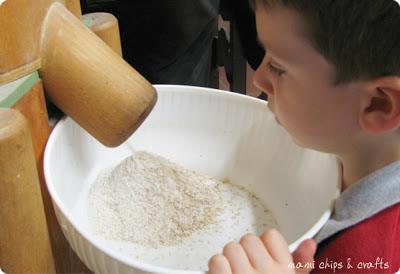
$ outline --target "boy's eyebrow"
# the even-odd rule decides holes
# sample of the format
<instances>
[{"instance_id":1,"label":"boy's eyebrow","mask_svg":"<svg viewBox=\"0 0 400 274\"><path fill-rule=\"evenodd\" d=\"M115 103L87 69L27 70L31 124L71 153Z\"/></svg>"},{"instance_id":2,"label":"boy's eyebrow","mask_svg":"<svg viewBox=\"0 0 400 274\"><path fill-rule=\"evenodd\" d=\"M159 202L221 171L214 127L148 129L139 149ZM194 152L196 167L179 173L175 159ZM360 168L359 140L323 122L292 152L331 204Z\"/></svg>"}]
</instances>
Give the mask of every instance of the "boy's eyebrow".
<instances>
[{"instance_id":1,"label":"boy's eyebrow","mask_svg":"<svg viewBox=\"0 0 400 274\"><path fill-rule=\"evenodd\" d=\"M260 46L266 51L268 51L271 55L271 49L257 36L257 41Z\"/></svg>"},{"instance_id":2,"label":"boy's eyebrow","mask_svg":"<svg viewBox=\"0 0 400 274\"><path fill-rule=\"evenodd\" d=\"M264 50L270 52L268 53L276 58L274 59L278 61L281 63L285 63L285 64L293 62L293 61L289 54L289 56L280 52L276 52L273 50L265 43L257 36L257 39L256 39L258 43Z\"/></svg>"},{"instance_id":3,"label":"boy's eyebrow","mask_svg":"<svg viewBox=\"0 0 400 274\"><path fill-rule=\"evenodd\" d=\"M257 39L256 39L259 45L266 51L268 50L271 54L271 48L265 43L257 36Z\"/></svg>"}]
</instances>

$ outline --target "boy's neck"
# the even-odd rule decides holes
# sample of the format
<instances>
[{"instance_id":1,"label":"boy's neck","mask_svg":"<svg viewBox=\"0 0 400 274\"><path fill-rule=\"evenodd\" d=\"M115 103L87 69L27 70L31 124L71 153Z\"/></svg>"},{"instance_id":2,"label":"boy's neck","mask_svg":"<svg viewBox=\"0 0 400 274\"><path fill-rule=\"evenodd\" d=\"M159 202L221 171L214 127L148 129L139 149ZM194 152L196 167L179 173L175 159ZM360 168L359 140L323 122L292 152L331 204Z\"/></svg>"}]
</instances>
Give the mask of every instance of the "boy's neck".
<instances>
[{"instance_id":1,"label":"boy's neck","mask_svg":"<svg viewBox=\"0 0 400 274\"><path fill-rule=\"evenodd\" d=\"M359 150L353 153L345 155L339 155L339 158L342 164L343 173L342 182L342 192L350 186L357 183L361 179L377 170L378 170L400 159L400 146L396 146L392 147L386 146L384 147L380 146L375 149Z\"/></svg>"}]
</instances>

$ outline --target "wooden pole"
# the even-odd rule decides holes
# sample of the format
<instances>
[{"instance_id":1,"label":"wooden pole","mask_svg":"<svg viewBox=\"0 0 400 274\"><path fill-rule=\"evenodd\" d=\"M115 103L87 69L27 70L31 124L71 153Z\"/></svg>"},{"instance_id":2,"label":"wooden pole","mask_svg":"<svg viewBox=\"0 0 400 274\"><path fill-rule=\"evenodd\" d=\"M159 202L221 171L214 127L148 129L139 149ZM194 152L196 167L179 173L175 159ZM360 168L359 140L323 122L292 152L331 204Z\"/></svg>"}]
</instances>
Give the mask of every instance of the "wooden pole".
<instances>
[{"instance_id":1,"label":"wooden pole","mask_svg":"<svg viewBox=\"0 0 400 274\"><path fill-rule=\"evenodd\" d=\"M26 119L18 111L9 109L0 109L0 199L1 203L0 212L0 265L5 273L54 273L55 271L45 214L35 160L31 134Z\"/></svg>"},{"instance_id":2,"label":"wooden pole","mask_svg":"<svg viewBox=\"0 0 400 274\"><path fill-rule=\"evenodd\" d=\"M49 125L47 112L42 83L39 79L34 85L16 104L11 107L17 110L24 115L27 120L29 128L33 137L33 144L35 156L35 159L38 164L38 168L42 169L42 166L40 162L44 152L45 146L47 142L51 130Z\"/></svg>"},{"instance_id":3,"label":"wooden pole","mask_svg":"<svg viewBox=\"0 0 400 274\"><path fill-rule=\"evenodd\" d=\"M100 38L120 56L122 56L122 50L119 30L118 21L115 16L109 13L98 12L96 13L90 13L82 15L81 19L85 24L87 26Z\"/></svg>"},{"instance_id":4,"label":"wooden pole","mask_svg":"<svg viewBox=\"0 0 400 274\"><path fill-rule=\"evenodd\" d=\"M54 260L55 269L57 273L89 273L91 272L80 260L68 243L57 220L53 207L50 195L46 187L43 169L43 157L44 151L50 132L42 82L39 79L34 85L12 108L21 112L27 120L33 138L32 138L36 163L39 179L48 229L50 237ZM17 211L15 214L19 214Z\"/></svg>"},{"instance_id":5,"label":"wooden pole","mask_svg":"<svg viewBox=\"0 0 400 274\"><path fill-rule=\"evenodd\" d=\"M81 6L80 4L80 0L63 0L65 1L65 5L68 10L78 18L80 18L82 14Z\"/></svg>"},{"instance_id":6,"label":"wooden pole","mask_svg":"<svg viewBox=\"0 0 400 274\"><path fill-rule=\"evenodd\" d=\"M46 16L48 8L53 2L53 0L6 0L0 7L0 84L11 82L35 71L40 68L40 39L41 27Z\"/></svg>"}]
</instances>

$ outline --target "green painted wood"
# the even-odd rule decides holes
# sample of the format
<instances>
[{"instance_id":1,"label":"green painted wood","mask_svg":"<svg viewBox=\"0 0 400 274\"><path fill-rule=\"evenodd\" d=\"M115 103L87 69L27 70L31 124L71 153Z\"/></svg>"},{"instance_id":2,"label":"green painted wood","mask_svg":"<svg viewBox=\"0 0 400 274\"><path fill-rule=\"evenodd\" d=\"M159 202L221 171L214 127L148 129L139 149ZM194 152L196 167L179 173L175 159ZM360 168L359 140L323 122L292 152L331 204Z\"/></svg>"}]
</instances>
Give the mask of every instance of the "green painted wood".
<instances>
[{"instance_id":1,"label":"green painted wood","mask_svg":"<svg viewBox=\"0 0 400 274\"><path fill-rule=\"evenodd\" d=\"M26 93L30 91L39 79L39 75L37 71L32 73L19 79L12 82L6 84L0 85L0 108L9 108L16 104Z\"/></svg>"},{"instance_id":2,"label":"green painted wood","mask_svg":"<svg viewBox=\"0 0 400 274\"><path fill-rule=\"evenodd\" d=\"M81 21L85 26L89 28L92 27L94 20L91 18L82 18Z\"/></svg>"}]
</instances>

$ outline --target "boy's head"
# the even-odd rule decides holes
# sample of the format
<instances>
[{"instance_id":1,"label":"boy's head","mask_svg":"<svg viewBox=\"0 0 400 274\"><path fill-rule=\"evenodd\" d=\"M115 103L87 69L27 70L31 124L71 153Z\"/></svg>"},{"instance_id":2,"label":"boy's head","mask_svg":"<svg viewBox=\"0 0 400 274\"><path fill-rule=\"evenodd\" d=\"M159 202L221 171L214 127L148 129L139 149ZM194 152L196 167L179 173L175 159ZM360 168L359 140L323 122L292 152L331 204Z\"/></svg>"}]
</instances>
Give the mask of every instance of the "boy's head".
<instances>
[{"instance_id":1,"label":"boy's head","mask_svg":"<svg viewBox=\"0 0 400 274\"><path fill-rule=\"evenodd\" d=\"M400 75L400 48L399 44L400 14L399 4L393 0L321 0L250 0L255 9L271 9L278 6L289 8L297 12L305 22L307 38L314 48L336 67L336 79L338 83L376 78L381 76L394 75Z\"/></svg>"},{"instance_id":2,"label":"boy's head","mask_svg":"<svg viewBox=\"0 0 400 274\"><path fill-rule=\"evenodd\" d=\"M395 131L400 126L400 6L395 0L365 0L361 1L351 0L249 0L256 11L257 29L260 42L266 49L266 54L262 63L256 72L255 79L256 84L269 95L270 107L279 121L289 132L300 145L338 154L347 153L361 145L372 145L380 132L380 140L385 141L389 138L386 133Z\"/></svg>"}]
</instances>

